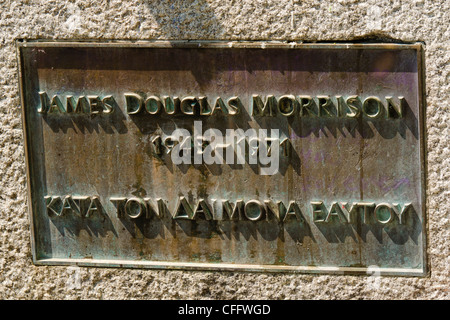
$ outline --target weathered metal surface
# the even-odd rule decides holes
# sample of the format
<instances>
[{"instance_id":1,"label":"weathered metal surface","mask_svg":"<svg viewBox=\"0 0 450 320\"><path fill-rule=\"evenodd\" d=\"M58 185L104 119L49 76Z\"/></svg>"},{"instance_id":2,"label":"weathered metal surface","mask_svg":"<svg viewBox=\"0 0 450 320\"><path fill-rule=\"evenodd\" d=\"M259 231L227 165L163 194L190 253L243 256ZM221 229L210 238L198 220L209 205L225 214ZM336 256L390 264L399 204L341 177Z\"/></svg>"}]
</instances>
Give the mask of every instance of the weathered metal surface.
<instances>
[{"instance_id":1,"label":"weathered metal surface","mask_svg":"<svg viewBox=\"0 0 450 320\"><path fill-rule=\"evenodd\" d=\"M73 264L96 266L308 272L366 273L375 268L382 274L421 275L426 274L425 239L422 62L420 45L313 44L194 42L103 42L18 42L32 235L33 257L35 264ZM256 153L249 138L244 163L208 163L196 150L206 154L208 143L189 140L185 147L191 147L190 163L177 164L172 155L176 149L172 133L178 128L194 133L199 124L205 138L207 129L217 129L224 137L227 129L279 130L279 139L270 142L272 156L275 152L279 161L274 171L266 173L268 163L262 163L262 143ZM250 154L255 156L256 164L251 162Z\"/></svg>"}]
</instances>

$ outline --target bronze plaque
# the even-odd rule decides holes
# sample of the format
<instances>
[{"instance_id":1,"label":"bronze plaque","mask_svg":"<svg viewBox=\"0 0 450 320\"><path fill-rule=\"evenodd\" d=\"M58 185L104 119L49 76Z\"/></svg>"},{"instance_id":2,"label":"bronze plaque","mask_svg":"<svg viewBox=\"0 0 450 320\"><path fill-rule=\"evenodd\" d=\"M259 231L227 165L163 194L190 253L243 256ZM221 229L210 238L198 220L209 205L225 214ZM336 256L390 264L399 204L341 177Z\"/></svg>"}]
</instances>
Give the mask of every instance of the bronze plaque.
<instances>
[{"instance_id":1,"label":"bronze plaque","mask_svg":"<svg viewBox=\"0 0 450 320\"><path fill-rule=\"evenodd\" d=\"M260 42L76 42L18 41L20 75L34 263L42 265L69 265L176 269L241 270L275 272L343 273L369 273L375 270L382 275L426 275L425 247L424 118L422 48L421 44L315 44Z\"/></svg>"}]
</instances>

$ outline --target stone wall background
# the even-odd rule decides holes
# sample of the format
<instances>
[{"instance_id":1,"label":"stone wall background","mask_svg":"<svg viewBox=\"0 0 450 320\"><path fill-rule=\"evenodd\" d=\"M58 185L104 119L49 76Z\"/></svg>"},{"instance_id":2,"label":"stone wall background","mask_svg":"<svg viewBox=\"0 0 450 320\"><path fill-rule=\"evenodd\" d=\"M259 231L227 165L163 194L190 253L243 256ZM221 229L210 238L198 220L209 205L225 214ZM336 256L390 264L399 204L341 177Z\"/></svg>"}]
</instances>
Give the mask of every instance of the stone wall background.
<instances>
[{"instance_id":1,"label":"stone wall background","mask_svg":"<svg viewBox=\"0 0 450 320\"><path fill-rule=\"evenodd\" d=\"M111 0L1 0L0 5L0 281L0 299L193 299L409 299L450 299L449 269L450 147L449 139L450 133L450 1L446 0L331 0L323 1L303 0L179 0L175 1L139 0L133 1ZM18 38L37 39L146 39L283 40L325 41L344 41L364 39L407 41L423 41L425 45L428 152L427 178L428 256L431 273L427 278L274 274L218 272L194 272L70 267L37 267L32 264L31 257L24 150L21 121L16 54L14 40Z\"/></svg>"}]
</instances>

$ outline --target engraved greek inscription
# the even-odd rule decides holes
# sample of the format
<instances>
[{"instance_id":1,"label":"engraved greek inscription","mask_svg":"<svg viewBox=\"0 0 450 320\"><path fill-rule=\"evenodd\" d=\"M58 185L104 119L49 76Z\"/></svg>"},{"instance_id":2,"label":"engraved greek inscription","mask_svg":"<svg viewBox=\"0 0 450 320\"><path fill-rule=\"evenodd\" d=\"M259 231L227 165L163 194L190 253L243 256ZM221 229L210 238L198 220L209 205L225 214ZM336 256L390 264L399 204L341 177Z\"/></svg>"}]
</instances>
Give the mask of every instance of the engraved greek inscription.
<instances>
[{"instance_id":1,"label":"engraved greek inscription","mask_svg":"<svg viewBox=\"0 0 450 320\"><path fill-rule=\"evenodd\" d=\"M72 214L82 218L86 217L90 217L94 212L99 212L101 207L100 201L98 196L75 196L67 195L65 196L45 196L44 199L47 208L47 212L49 216L63 216Z\"/></svg>"},{"instance_id":2,"label":"engraved greek inscription","mask_svg":"<svg viewBox=\"0 0 450 320\"><path fill-rule=\"evenodd\" d=\"M212 200L212 206L207 200L200 198L192 206L184 196L180 196L172 215L169 211L167 201L161 198L119 197L113 197L109 198L116 208L116 216L120 219L134 220L139 218L152 219L162 219L169 216L173 219L198 220L251 221L255 222L263 220L270 222L285 223L289 220L295 220L302 224L306 222L299 205L296 201L292 200L287 207L282 201L266 200L261 201L254 199L248 201L238 200L234 202L227 200ZM374 223L385 225L397 221L401 224L405 224L406 214L413 206L409 202L402 205L383 202L376 204L372 202L354 202L351 206L346 202L332 201L329 207L322 201L310 201L312 221L324 225L336 223L343 224L353 223L360 221L365 224ZM68 195L64 196L45 196L44 199L47 210L47 214L51 217L57 217L71 215L81 218L88 218L96 214L103 214L99 196L77 196ZM358 214L361 220L354 218Z\"/></svg>"},{"instance_id":3,"label":"engraved greek inscription","mask_svg":"<svg viewBox=\"0 0 450 320\"><path fill-rule=\"evenodd\" d=\"M362 221L365 225L371 222L370 216L374 213L375 203L371 202L361 202L353 203L348 209L348 204L345 202L333 202L328 211L323 201L315 201L310 203L312 208L312 214L314 222L327 222L334 221L342 223L352 223L356 220L353 219L354 214L362 211ZM384 218L381 218L377 221L386 221L386 223L390 222L393 220ZM382 203L379 211L387 206L392 207L388 204Z\"/></svg>"},{"instance_id":4,"label":"engraved greek inscription","mask_svg":"<svg viewBox=\"0 0 450 320\"><path fill-rule=\"evenodd\" d=\"M127 218L132 219L136 219L142 217L149 219L154 216L160 219L164 217L168 212L164 200L159 198L155 199L156 203L150 198L130 197L132 198L122 197L111 197L110 200L116 208L117 217L121 219Z\"/></svg>"}]
</instances>

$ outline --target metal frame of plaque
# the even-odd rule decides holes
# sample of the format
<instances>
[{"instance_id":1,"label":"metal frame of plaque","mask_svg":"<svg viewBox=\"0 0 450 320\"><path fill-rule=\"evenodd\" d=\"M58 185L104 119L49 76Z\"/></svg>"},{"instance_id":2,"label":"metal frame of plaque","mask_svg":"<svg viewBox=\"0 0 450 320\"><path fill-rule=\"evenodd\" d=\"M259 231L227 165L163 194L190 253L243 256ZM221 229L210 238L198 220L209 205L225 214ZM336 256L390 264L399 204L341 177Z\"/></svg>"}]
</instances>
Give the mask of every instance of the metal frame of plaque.
<instances>
[{"instance_id":1,"label":"metal frame of plaque","mask_svg":"<svg viewBox=\"0 0 450 320\"><path fill-rule=\"evenodd\" d=\"M395 275L422 276L427 275L425 200L425 116L423 48L421 44L357 44L197 41L143 41L67 42L18 40L17 44L33 262L38 265L62 265L170 269Z\"/></svg>"}]
</instances>

